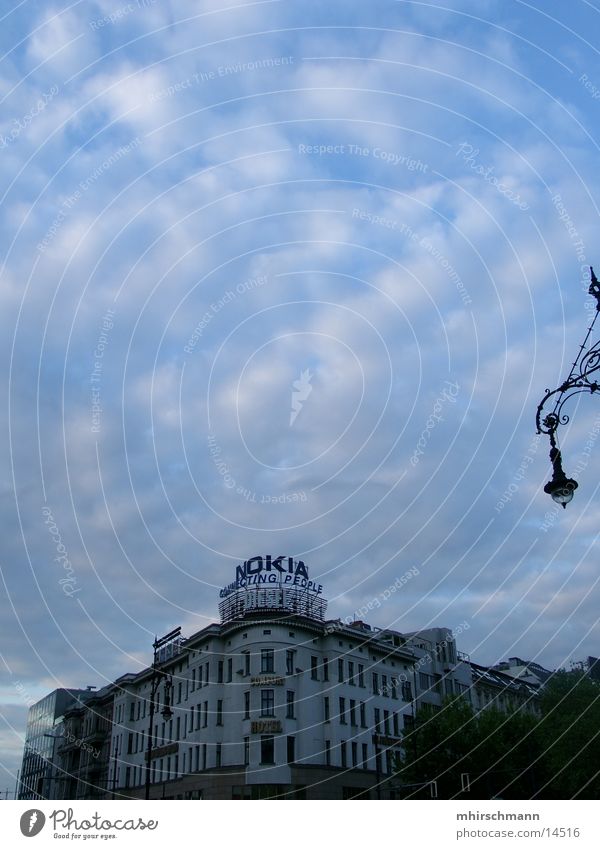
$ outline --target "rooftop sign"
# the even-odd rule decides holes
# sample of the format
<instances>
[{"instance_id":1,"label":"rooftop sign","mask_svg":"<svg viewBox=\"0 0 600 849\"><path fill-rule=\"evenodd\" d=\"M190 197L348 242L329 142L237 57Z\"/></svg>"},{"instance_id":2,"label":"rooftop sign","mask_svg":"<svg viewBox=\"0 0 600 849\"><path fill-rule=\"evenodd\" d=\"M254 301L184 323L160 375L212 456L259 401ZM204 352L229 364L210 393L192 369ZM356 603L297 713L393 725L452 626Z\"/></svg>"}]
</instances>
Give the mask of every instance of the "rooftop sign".
<instances>
[{"instance_id":1,"label":"rooftop sign","mask_svg":"<svg viewBox=\"0 0 600 849\"><path fill-rule=\"evenodd\" d=\"M327 605L321 594L323 589L321 584L311 580L304 562L290 557L266 555L253 557L237 566L234 581L221 589L219 607L222 622L227 622L242 618L250 614L279 612L283 615L299 615L323 621Z\"/></svg>"},{"instance_id":2,"label":"rooftop sign","mask_svg":"<svg viewBox=\"0 0 600 849\"><path fill-rule=\"evenodd\" d=\"M309 579L308 572L303 561L297 561L290 557L266 555L267 556L256 556L237 566L234 581L221 589L220 598L224 598L241 589L256 588L266 585L280 585L284 587L299 587L317 595L322 594L322 585Z\"/></svg>"}]
</instances>

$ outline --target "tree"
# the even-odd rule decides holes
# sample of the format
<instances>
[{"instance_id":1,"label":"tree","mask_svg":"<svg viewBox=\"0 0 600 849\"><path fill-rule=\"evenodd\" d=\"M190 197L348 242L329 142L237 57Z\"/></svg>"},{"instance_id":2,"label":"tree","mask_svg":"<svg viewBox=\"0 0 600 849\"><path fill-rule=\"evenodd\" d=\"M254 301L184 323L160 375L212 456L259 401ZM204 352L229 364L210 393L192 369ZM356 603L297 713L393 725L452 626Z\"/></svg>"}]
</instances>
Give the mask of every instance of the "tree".
<instances>
[{"instance_id":1,"label":"tree","mask_svg":"<svg viewBox=\"0 0 600 849\"><path fill-rule=\"evenodd\" d=\"M539 724L539 733L543 748L548 777L540 793L542 798L569 799L573 798L588 799L600 799L600 687L582 672L578 671L571 672L559 671L545 684L541 700L542 717Z\"/></svg>"},{"instance_id":2,"label":"tree","mask_svg":"<svg viewBox=\"0 0 600 849\"><path fill-rule=\"evenodd\" d=\"M419 711L415 727L405 738L399 774L404 787L436 780L439 798L457 798L465 795L465 787L470 798L495 798L520 799L533 797L544 771L536 718L524 713L502 713L494 709L487 709L475 715L470 704L459 696L445 701L439 711L434 713Z\"/></svg>"},{"instance_id":3,"label":"tree","mask_svg":"<svg viewBox=\"0 0 600 849\"><path fill-rule=\"evenodd\" d=\"M407 787L406 795L417 795L410 787L435 780L438 787L438 797L443 798L452 798L461 787L461 773L468 773L472 765L471 752L477 741L476 721L471 706L462 698L447 699L436 714L422 708L417 714L414 728L405 736L403 752L400 758L399 776L403 785Z\"/></svg>"},{"instance_id":4,"label":"tree","mask_svg":"<svg viewBox=\"0 0 600 849\"><path fill-rule=\"evenodd\" d=\"M476 798L526 799L534 796L541 778L544 774L544 767L542 761L542 748L539 738L536 718L528 713L517 711L505 713L493 708L489 708L477 714L477 728L479 736L479 743L473 755L478 765L472 778L471 795Z\"/></svg>"}]
</instances>

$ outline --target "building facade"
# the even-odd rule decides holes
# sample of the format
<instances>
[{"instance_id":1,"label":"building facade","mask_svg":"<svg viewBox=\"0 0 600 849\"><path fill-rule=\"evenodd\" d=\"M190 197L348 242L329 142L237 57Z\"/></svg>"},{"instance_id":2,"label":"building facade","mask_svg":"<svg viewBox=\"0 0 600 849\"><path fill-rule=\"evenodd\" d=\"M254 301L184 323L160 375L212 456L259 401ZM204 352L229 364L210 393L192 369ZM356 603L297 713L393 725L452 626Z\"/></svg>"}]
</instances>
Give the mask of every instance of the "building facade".
<instances>
[{"instance_id":1,"label":"building facade","mask_svg":"<svg viewBox=\"0 0 600 849\"><path fill-rule=\"evenodd\" d=\"M409 633L373 628L364 622L327 619L321 584L311 581L303 561L266 557L255 557L237 568L234 581L221 591L220 620L185 639L178 636L156 651L154 665L136 674L129 674L63 713L62 744L57 752L57 798L247 799L274 798L340 799L349 798L394 798L402 793L394 776L404 732L413 727L418 710L439 710L444 697L460 695L470 700L483 698L485 667L477 667L458 651L452 631L443 627ZM530 695L506 675L503 686L513 688L514 703L528 703Z\"/></svg>"},{"instance_id":2,"label":"building facade","mask_svg":"<svg viewBox=\"0 0 600 849\"><path fill-rule=\"evenodd\" d=\"M25 799L53 798L57 765L59 761L58 750L61 740L61 726L63 715L79 700L84 700L92 695L91 687L85 690L61 688L53 691L33 705L29 709L22 766L20 773L18 798Z\"/></svg>"}]
</instances>

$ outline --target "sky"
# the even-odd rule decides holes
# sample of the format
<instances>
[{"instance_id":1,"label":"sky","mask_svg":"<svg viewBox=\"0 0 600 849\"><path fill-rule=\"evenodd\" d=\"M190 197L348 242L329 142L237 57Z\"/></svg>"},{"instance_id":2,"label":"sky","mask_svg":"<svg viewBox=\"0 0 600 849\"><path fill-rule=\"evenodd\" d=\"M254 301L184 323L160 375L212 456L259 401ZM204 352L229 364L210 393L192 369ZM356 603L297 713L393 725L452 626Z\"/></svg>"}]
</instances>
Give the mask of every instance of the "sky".
<instances>
[{"instance_id":1,"label":"sky","mask_svg":"<svg viewBox=\"0 0 600 849\"><path fill-rule=\"evenodd\" d=\"M329 602L328 615L406 631L442 625L456 631L458 648L483 665L518 656L556 669L600 652L598 534L600 405L585 394L572 401L560 438L565 470L580 482L574 500L564 512L542 490L551 473L547 438L536 435L535 410L545 391L564 381L596 306L587 293L598 233L600 77L597 0L564 3L514 0L431 0L216 2L200 0L81 0L69 3L21 0L0 17L0 203L1 497L0 790L14 789L29 705L57 687L100 686L149 665L153 638L180 625L187 636L218 619L219 588L233 580L236 564L259 553L300 557Z\"/></svg>"}]
</instances>

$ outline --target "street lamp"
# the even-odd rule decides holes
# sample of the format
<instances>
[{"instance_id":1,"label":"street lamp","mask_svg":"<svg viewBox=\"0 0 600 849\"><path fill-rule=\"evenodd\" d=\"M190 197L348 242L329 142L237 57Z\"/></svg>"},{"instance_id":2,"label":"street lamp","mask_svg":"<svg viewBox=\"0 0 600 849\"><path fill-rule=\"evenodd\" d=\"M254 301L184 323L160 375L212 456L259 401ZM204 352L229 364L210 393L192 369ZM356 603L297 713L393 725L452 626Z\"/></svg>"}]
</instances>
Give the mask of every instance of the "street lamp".
<instances>
[{"instance_id":1,"label":"street lamp","mask_svg":"<svg viewBox=\"0 0 600 849\"><path fill-rule=\"evenodd\" d=\"M155 639L153 646L154 653L153 658L150 701L148 738L145 789L145 799L148 800L150 795L150 776L153 742L153 723L155 712L155 702L159 686L164 680L164 687L163 708L161 712L162 717L167 721L174 715L171 706L172 677L158 668L158 650L180 636L181 628L179 627L160 639Z\"/></svg>"},{"instance_id":2,"label":"street lamp","mask_svg":"<svg viewBox=\"0 0 600 849\"><path fill-rule=\"evenodd\" d=\"M562 458L560 450L556 446L553 432L550 434L551 442L550 458L553 466L553 478L544 487L544 491L551 496L556 503L561 504L563 508L572 500L574 491L578 486L578 482L566 476L562 467Z\"/></svg>"},{"instance_id":3,"label":"street lamp","mask_svg":"<svg viewBox=\"0 0 600 849\"><path fill-rule=\"evenodd\" d=\"M552 479L544 486L544 491L552 497L555 502L565 507L572 500L574 492L578 485L577 481L567 477L562 467L562 457L556 438L558 426L569 423L569 416L563 412L563 405L575 395L588 392L592 394L599 390L600 386L591 376L600 370L600 339L587 349L587 346L600 311L600 283L590 266L591 281L588 292L596 299L596 312L590 325L566 380L558 387L552 390L547 390L536 410L536 421L537 433L543 433L549 436L550 444L550 459L553 469ZM544 413L545 406L551 397L555 402L551 412Z\"/></svg>"}]
</instances>

